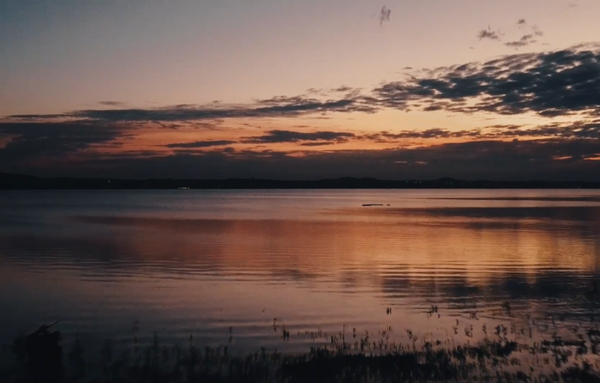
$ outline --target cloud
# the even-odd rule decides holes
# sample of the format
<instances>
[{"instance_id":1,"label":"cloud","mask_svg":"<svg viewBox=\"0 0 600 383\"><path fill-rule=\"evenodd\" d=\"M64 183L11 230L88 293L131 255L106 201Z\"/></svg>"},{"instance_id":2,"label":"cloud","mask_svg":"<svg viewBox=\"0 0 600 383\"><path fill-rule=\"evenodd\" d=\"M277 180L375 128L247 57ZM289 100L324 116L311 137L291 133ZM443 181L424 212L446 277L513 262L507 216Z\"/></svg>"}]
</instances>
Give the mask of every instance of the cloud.
<instances>
[{"instance_id":1,"label":"cloud","mask_svg":"<svg viewBox=\"0 0 600 383\"><path fill-rule=\"evenodd\" d=\"M164 128L179 129L179 124L192 125L204 129L219 129L218 125L227 119L236 118L291 118L295 117L328 119L327 113L373 113L386 108L399 110L442 111L457 113L473 113L484 112L508 115L532 113L547 117L571 115L581 113L588 116L600 114L600 44L587 44L556 51L507 55L487 62L473 62L421 71L402 80L383 83L372 90L361 93L360 89L343 86L329 90L329 94L347 93L341 97L320 99L304 95L294 96L278 96L266 99L257 100L250 104L235 105L222 103L199 105L179 105L161 108L93 109L73 111L63 114L42 115L38 114L9 116L10 120L27 121L31 122L71 119L110 124L131 124L146 123L163 124ZM519 41L505 43L510 46L523 46L532 42L535 34L526 34Z\"/></svg>"},{"instance_id":2,"label":"cloud","mask_svg":"<svg viewBox=\"0 0 600 383\"><path fill-rule=\"evenodd\" d=\"M320 102L315 100L296 99L288 102L281 100L265 100L261 102L269 106L250 108L241 107L237 108L210 109L199 107L187 107L165 108L149 110L139 109L113 110L89 110L74 112L74 117L110 121L188 121L205 119L259 117L277 117L301 115L300 114L333 111L346 111L353 108L353 100L341 100Z\"/></svg>"},{"instance_id":3,"label":"cloud","mask_svg":"<svg viewBox=\"0 0 600 383\"><path fill-rule=\"evenodd\" d=\"M380 27L382 25L384 21L390 21L391 10L389 9L385 6L383 6L380 12L379 19L380 23Z\"/></svg>"},{"instance_id":4,"label":"cloud","mask_svg":"<svg viewBox=\"0 0 600 383\"><path fill-rule=\"evenodd\" d=\"M537 25L529 25L526 19L522 18L517 21L516 25L519 30L529 30L529 32L518 39L504 43L505 46L513 48L520 48L535 43L534 37L539 37L544 35ZM479 40L489 40L501 42L504 35L500 30L496 31L492 30L489 24L487 29L483 29L478 32L477 36Z\"/></svg>"},{"instance_id":5,"label":"cloud","mask_svg":"<svg viewBox=\"0 0 600 383\"><path fill-rule=\"evenodd\" d=\"M322 146L331 145L332 143L333 142L323 141L319 141L315 142L303 142L298 144L301 146L305 146L309 147L311 146L315 147L318 146Z\"/></svg>"},{"instance_id":6,"label":"cloud","mask_svg":"<svg viewBox=\"0 0 600 383\"><path fill-rule=\"evenodd\" d=\"M507 115L533 113L547 117L572 115L578 113L593 116L600 116L600 44L592 44L551 52L519 54L505 56L483 63L470 63L448 67L438 68L420 77L412 77L407 80L384 83L372 91L374 102L383 107L405 110L412 108L422 110L440 110L463 113L488 112Z\"/></svg>"},{"instance_id":7,"label":"cloud","mask_svg":"<svg viewBox=\"0 0 600 383\"><path fill-rule=\"evenodd\" d=\"M487 62L473 62L421 71L402 80L383 83L374 89L361 93L360 89L343 86L330 90L331 94L347 92L346 96L325 100L304 96L278 96L243 105L220 104L194 105L178 105L170 107L143 109L89 109L60 114L41 115L37 114L8 116L11 120L28 121L45 121L63 119L75 119L119 124L147 122L169 124L184 123L205 129L218 129L218 124L230 118L258 118L281 117L328 118L326 112L349 113L356 112L373 113L386 108L402 110L443 111L458 113L470 113L485 112L509 115L532 113L547 117L562 116L580 113L588 115L600 115L600 44L589 44L556 51L507 55ZM526 34L519 41L505 43L516 48L533 42L534 34ZM178 128L178 125L165 125L165 128Z\"/></svg>"},{"instance_id":8,"label":"cloud","mask_svg":"<svg viewBox=\"0 0 600 383\"><path fill-rule=\"evenodd\" d=\"M315 132L302 132L282 130L272 130L261 136L249 137L246 138L241 142L246 143L294 143L301 142L302 145L309 146L313 146L330 144L346 142L349 138L354 138L355 134L347 132L319 131ZM314 143L304 143L307 141L311 141ZM314 144L316 140L318 143Z\"/></svg>"},{"instance_id":9,"label":"cloud","mask_svg":"<svg viewBox=\"0 0 600 383\"><path fill-rule=\"evenodd\" d=\"M27 114L23 115L14 115L6 116L10 119L17 120L45 120L60 119L64 119L69 115L65 114Z\"/></svg>"},{"instance_id":10,"label":"cloud","mask_svg":"<svg viewBox=\"0 0 600 383\"><path fill-rule=\"evenodd\" d=\"M537 139L541 138L548 139L575 140L600 139L600 122L578 122L576 123L555 123L531 127L523 127L516 125L497 125L474 129L457 131L441 128L433 128L422 130L403 130L392 133L385 131L372 134L366 134L362 136L357 136L359 139L370 140L380 143L391 143L406 139L436 139L459 138L473 140L504 140L524 138L532 139Z\"/></svg>"},{"instance_id":11,"label":"cloud","mask_svg":"<svg viewBox=\"0 0 600 383\"><path fill-rule=\"evenodd\" d=\"M440 138L461 137L463 133L457 132L453 132L446 129L436 128L432 128L419 131L417 130L405 130L394 133L390 133L386 131L373 134L367 134L361 137L364 139L371 140L381 143L392 141L404 139L425 139Z\"/></svg>"},{"instance_id":12,"label":"cloud","mask_svg":"<svg viewBox=\"0 0 600 383\"><path fill-rule=\"evenodd\" d=\"M75 111L63 114L41 115L32 114L28 115L13 115L8 118L23 120L34 120L60 118L71 118L113 122L167 122L209 120L232 118L293 117L317 113L340 112L362 112L371 113L377 111L374 107L365 103L360 95L356 92L343 98L332 100L320 100L303 96L288 97L284 96L279 96L268 99L258 100L255 104L247 105L227 105L223 104L195 105L186 104L169 107L145 109L138 108L132 109L91 109Z\"/></svg>"},{"instance_id":13,"label":"cloud","mask_svg":"<svg viewBox=\"0 0 600 383\"><path fill-rule=\"evenodd\" d=\"M506 46L516 48L523 47L536 42L536 40L534 40L534 38L533 34L529 34L522 36L519 40L505 43Z\"/></svg>"},{"instance_id":14,"label":"cloud","mask_svg":"<svg viewBox=\"0 0 600 383\"><path fill-rule=\"evenodd\" d=\"M353 92L359 90L359 89L354 88L347 86L341 86L337 88L330 90L333 92L348 93Z\"/></svg>"},{"instance_id":15,"label":"cloud","mask_svg":"<svg viewBox=\"0 0 600 383\"><path fill-rule=\"evenodd\" d=\"M210 140L208 141L199 141L183 143L174 143L165 145L166 147L173 148L201 148L219 146L223 146L233 144L237 141L221 140Z\"/></svg>"},{"instance_id":16,"label":"cloud","mask_svg":"<svg viewBox=\"0 0 600 383\"><path fill-rule=\"evenodd\" d=\"M483 29L479 32L477 36L479 40L487 39L491 40L500 41L501 39L501 32L497 31L492 31L488 25L488 29Z\"/></svg>"},{"instance_id":17,"label":"cloud","mask_svg":"<svg viewBox=\"0 0 600 383\"><path fill-rule=\"evenodd\" d=\"M480 138L516 138L523 137L546 138L556 138L566 140L584 140L589 139L596 140L600 139L600 123L593 123L578 122L573 124L564 124L557 123L539 126L531 128L520 128L513 126L502 126L490 127L480 130Z\"/></svg>"},{"instance_id":18,"label":"cloud","mask_svg":"<svg viewBox=\"0 0 600 383\"><path fill-rule=\"evenodd\" d=\"M178 178L242 178L309 179L349 177L374 177L382 179L434 179L447 176L466 179L517 180L579 180L600 181L597 162L588 159L600 157L600 140L564 140L556 139L508 142L492 140L444 144L413 148L403 148L379 150L346 150L321 152L309 151L298 151L290 153L278 151L215 151L192 155L183 153L167 156L140 157L91 158L85 161L55 163L51 170L44 169L44 175L86 175L93 174L98 177L153 178L159 177ZM9 170L36 174L40 171L32 163L19 166L11 166ZM0 171L6 171L5 165L0 162Z\"/></svg>"},{"instance_id":19,"label":"cloud","mask_svg":"<svg viewBox=\"0 0 600 383\"><path fill-rule=\"evenodd\" d=\"M0 151L0 162L8 162L43 157L62 157L101 144L107 145L118 138L126 137L129 133L129 128L114 126L91 124L87 122L63 122L59 123L51 122L25 122L21 123L3 122L0 125L0 137L10 138L9 142Z\"/></svg>"},{"instance_id":20,"label":"cloud","mask_svg":"<svg viewBox=\"0 0 600 383\"><path fill-rule=\"evenodd\" d=\"M119 107L124 106L125 104L125 103L117 101L100 101L99 104L106 106Z\"/></svg>"}]
</instances>

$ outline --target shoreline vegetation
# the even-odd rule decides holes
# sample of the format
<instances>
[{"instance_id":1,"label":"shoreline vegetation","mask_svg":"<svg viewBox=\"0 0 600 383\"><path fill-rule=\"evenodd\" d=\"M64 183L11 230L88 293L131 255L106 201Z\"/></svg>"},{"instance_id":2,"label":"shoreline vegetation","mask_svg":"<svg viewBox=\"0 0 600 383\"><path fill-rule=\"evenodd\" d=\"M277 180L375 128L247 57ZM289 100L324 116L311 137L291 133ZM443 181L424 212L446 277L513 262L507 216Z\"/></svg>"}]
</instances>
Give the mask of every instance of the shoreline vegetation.
<instances>
[{"instance_id":1,"label":"shoreline vegetation","mask_svg":"<svg viewBox=\"0 0 600 383\"><path fill-rule=\"evenodd\" d=\"M507 327L501 324L492 329L483 328L486 337L480 341L456 343L452 340L433 340L417 336L407 329L408 341L403 343L389 341L392 328L376 333L362 332L344 327L338 333L310 332L298 333L294 335L308 337L321 342L305 353L283 353L262 348L258 351L234 354L224 345L217 347L198 347L191 334L186 345L163 345L156 333L145 343L140 342L139 321L133 327L131 342L128 346L115 347L115 343L106 339L98 355L89 356L79 338L67 343L61 340L60 332L51 330L51 326L42 326L34 333L16 338L10 348L13 361L0 367L0 382L13 383L95 382L100 383L133 382L287 382L291 383L320 382L600 382L600 331L591 326L583 326L572 331L571 336L561 337L554 331L548 332L545 339L531 339L513 325ZM290 332L284 328L280 333L282 341L290 340Z\"/></svg>"},{"instance_id":2,"label":"shoreline vegetation","mask_svg":"<svg viewBox=\"0 0 600 383\"><path fill-rule=\"evenodd\" d=\"M600 189L600 182L568 181L541 181L537 180L523 181L501 181L479 180L470 181L451 178L442 178L434 180L382 180L371 178L359 178L347 177L335 179L307 180L230 179L117 179L95 178L43 178L27 175L0 173L0 190L23 190L108 189L178 189L182 190L195 189Z\"/></svg>"}]
</instances>

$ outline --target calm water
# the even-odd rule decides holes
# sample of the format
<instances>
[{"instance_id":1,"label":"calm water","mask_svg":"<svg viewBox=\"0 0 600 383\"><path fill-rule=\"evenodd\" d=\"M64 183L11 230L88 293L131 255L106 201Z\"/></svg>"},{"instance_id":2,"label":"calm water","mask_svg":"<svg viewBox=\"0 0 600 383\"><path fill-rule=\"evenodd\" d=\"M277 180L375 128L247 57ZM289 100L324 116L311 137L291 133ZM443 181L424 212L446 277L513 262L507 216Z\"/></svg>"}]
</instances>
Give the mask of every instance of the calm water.
<instances>
[{"instance_id":1,"label":"calm water","mask_svg":"<svg viewBox=\"0 0 600 383\"><path fill-rule=\"evenodd\" d=\"M225 343L238 350L266 348L302 351L320 341L299 333L318 331L372 331L394 328L393 337L401 339L409 328L420 335L445 339L469 337L467 328L506 322L525 329L535 321L533 338L542 326L563 329L573 324L590 323L600 311L594 283L600 257L600 191L563 190L433 191L186 191L42 191L0 192L0 344L8 343L18 334L36 329L42 323L60 320L58 327L69 340L78 335L89 345L107 338L131 344L133 322L139 320L142 343L158 332L166 341L186 343L191 333L198 344L216 346ZM286 343L280 338L283 325L292 334ZM438 306L438 313L427 314L433 304ZM362 207L369 202L385 206Z\"/></svg>"}]
</instances>

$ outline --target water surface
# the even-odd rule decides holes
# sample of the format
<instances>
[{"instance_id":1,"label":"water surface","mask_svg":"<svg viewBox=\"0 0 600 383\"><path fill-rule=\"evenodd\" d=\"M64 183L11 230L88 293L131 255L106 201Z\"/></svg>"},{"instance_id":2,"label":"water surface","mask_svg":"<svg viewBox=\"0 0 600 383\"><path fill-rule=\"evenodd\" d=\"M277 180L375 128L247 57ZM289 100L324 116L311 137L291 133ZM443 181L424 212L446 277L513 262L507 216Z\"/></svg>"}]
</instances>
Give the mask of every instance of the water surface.
<instances>
[{"instance_id":1,"label":"water surface","mask_svg":"<svg viewBox=\"0 0 600 383\"><path fill-rule=\"evenodd\" d=\"M216 346L224 344L238 350L266 348L301 352L326 339L315 340L305 332L377 331L393 328L392 337L402 340L408 328L424 337L455 339L473 336L468 329L507 323L522 330L525 337L593 322L598 310L595 282L600 256L600 190L366 190L214 191L188 190L184 191L5 191L0 194L0 345L10 342L15 335L36 329L41 323L61 320L57 326L69 339L76 336L91 344L108 337L125 345L132 342L134 321L139 321L142 341L147 341L155 331L168 342L187 342L191 333L198 344ZM289 342L280 337L284 326L291 334ZM362 204L383 204L368 208Z\"/></svg>"}]
</instances>

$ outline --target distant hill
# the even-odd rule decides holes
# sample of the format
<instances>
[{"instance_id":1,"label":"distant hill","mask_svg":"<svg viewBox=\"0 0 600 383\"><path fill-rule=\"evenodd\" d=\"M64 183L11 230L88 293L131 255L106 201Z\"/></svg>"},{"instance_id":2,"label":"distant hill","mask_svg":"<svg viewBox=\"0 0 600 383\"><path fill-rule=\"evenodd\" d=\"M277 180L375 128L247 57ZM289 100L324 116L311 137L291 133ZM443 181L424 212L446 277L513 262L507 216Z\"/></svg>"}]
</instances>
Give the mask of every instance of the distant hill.
<instances>
[{"instance_id":1,"label":"distant hill","mask_svg":"<svg viewBox=\"0 0 600 383\"><path fill-rule=\"evenodd\" d=\"M299 180L236 179L210 180L178 179L147 179L143 180L123 179L77 178L42 178L27 175L0 173L0 189L17 189L21 190L32 189L175 189L179 188L200 189L407 189L432 188L436 189L445 188L495 189L502 188L600 188L600 183L595 183L576 181L561 182L543 181L488 181L484 180L472 181L460 180L446 177L435 180L380 180L372 178L346 178L303 181Z\"/></svg>"}]
</instances>

